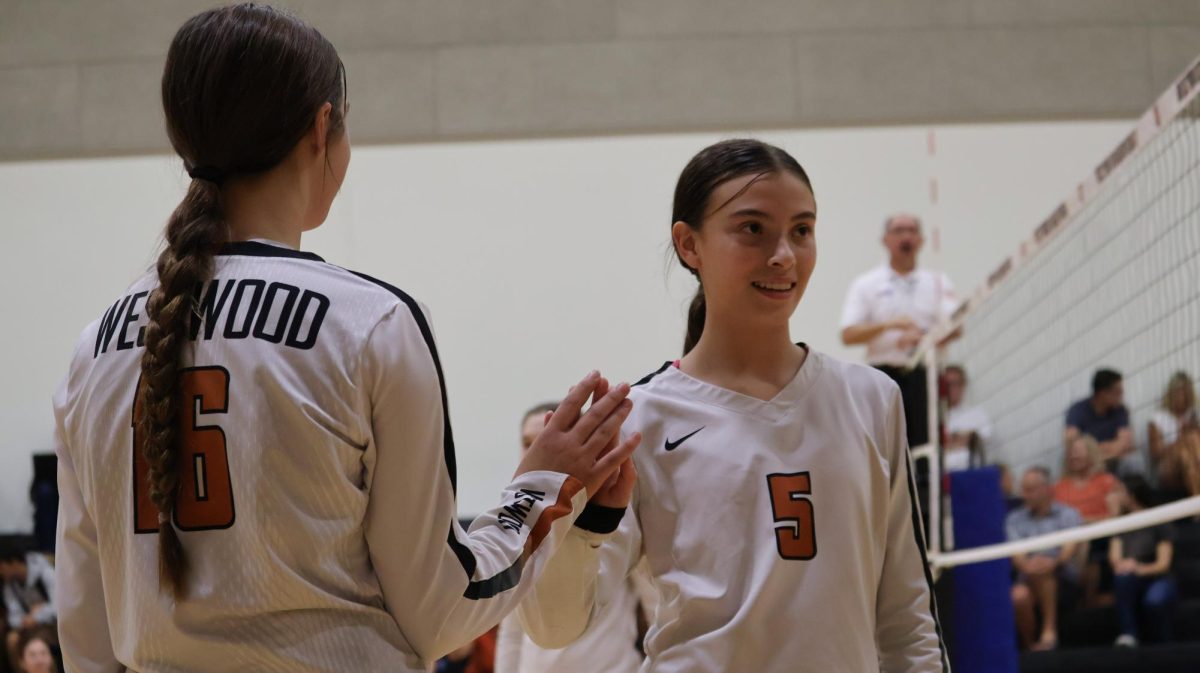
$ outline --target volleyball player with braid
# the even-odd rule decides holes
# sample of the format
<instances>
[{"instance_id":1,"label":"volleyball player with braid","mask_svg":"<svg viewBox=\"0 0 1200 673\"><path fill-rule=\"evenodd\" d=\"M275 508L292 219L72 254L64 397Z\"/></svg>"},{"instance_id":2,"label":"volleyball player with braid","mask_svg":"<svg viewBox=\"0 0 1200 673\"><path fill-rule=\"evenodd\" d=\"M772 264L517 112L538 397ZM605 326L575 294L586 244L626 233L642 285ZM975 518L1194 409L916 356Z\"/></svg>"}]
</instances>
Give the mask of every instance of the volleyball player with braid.
<instances>
[{"instance_id":1,"label":"volleyball player with braid","mask_svg":"<svg viewBox=\"0 0 1200 673\"><path fill-rule=\"evenodd\" d=\"M425 671L438 657L490 628L515 606L575 522L589 499L627 460L638 440L617 441L618 428L630 411L627 385L612 387L595 372L573 387L493 508L465 531L456 523L454 449L440 364L425 308L387 283L334 266L299 248L302 233L323 223L350 161L345 72L334 47L309 25L265 6L237 5L201 13L183 24L169 48L161 86L168 135L193 180L169 222L156 268L140 278L83 332L54 404L61 498L57 564L61 645L68 671Z\"/></svg>"},{"instance_id":2,"label":"volleyball player with braid","mask_svg":"<svg viewBox=\"0 0 1200 673\"><path fill-rule=\"evenodd\" d=\"M701 282L690 311L683 358L667 363L638 383L630 394L636 405L623 430L645 436L633 465L595 496L598 525L572 532L518 612L531 639L545 647L561 647L578 637L612 599L605 591L645 559L660 597L646 638L644 671L654 673L866 673L946 673L948 665L938 632L908 454L902 400L896 384L874 369L840 362L791 339L789 321L802 298L816 263L817 206L809 177L793 157L777 147L753 140L728 140L701 150L683 170L676 187L671 233L677 260Z\"/></svg>"}]
</instances>

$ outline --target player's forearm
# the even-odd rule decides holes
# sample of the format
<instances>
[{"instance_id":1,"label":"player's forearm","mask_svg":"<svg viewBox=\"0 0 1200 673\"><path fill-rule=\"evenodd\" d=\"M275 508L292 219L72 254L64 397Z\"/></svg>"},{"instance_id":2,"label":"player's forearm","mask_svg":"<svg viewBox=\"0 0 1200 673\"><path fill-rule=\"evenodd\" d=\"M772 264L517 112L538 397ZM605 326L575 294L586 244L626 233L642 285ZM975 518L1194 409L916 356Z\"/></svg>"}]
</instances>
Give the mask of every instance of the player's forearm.
<instances>
[{"instance_id":1,"label":"player's forearm","mask_svg":"<svg viewBox=\"0 0 1200 673\"><path fill-rule=\"evenodd\" d=\"M880 673L943 672L945 659L936 621L936 606L913 538L906 541L893 537L889 541L889 560L885 561L884 574L877 599L876 614L876 640L879 645ZM905 542L913 549L911 554L901 551Z\"/></svg>"},{"instance_id":2,"label":"player's forearm","mask_svg":"<svg viewBox=\"0 0 1200 673\"><path fill-rule=\"evenodd\" d=\"M1156 557L1154 562L1149 564L1138 564L1138 574L1145 576L1152 576L1166 573L1170 568L1173 555L1173 545L1168 542L1160 542L1156 550Z\"/></svg>"},{"instance_id":3,"label":"player's forearm","mask_svg":"<svg viewBox=\"0 0 1200 673\"><path fill-rule=\"evenodd\" d=\"M888 508L888 524L883 572L876 596L876 640L878 644L881 673L948 673L948 666L937 623L937 608L932 592L931 576L925 564L921 538L914 529L914 521L920 519L914 509L919 506L911 494L916 491L911 461L905 450L904 429L901 401L897 390L893 396L890 412L890 455L897 468L891 481Z\"/></svg>"},{"instance_id":4,"label":"player's forearm","mask_svg":"<svg viewBox=\"0 0 1200 673\"><path fill-rule=\"evenodd\" d=\"M520 667L522 642L524 638L524 633L520 625L519 619L516 614L510 614L501 621L498 629L494 663L494 673L519 673Z\"/></svg>"},{"instance_id":5,"label":"player's forearm","mask_svg":"<svg viewBox=\"0 0 1200 673\"><path fill-rule=\"evenodd\" d=\"M1101 455L1104 459L1108 460L1120 458L1129 453L1132 448L1132 443L1126 441L1121 438L1098 443Z\"/></svg>"},{"instance_id":6,"label":"player's forearm","mask_svg":"<svg viewBox=\"0 0 1200 673\"><path fill-rule=\"evenodd\" d=\"M561 546L547 563L542 574L519 607L518 612L524 631L534 643L548 649L562 648L573 642L586 630L597 600L598 575L600 571L600 548L610 536L620 519L621 512L604 508L593 508L567 535Z\"/></svg>"},{"instance_id":7,"label":"player's forearm","mask_svg":"<svg viewBox=\"0 0 1200 673\"><path fill-rule=\"evenodd\" d=\"M944 669L944 655L936 623L936 607L919 558L906 558L885 564L883 583L878 596L876 638L879 647L880 669L882 673L892 673L920 671L941 673ZM910 539L908 544L913 546L916 554L914 542Z\"/></svg>"},{"instance_id":8,"label":"player's forearm","mask_svg":"<svg viewBox=\"0 0 1200 673\"><path fill-rule=\"evenodd\" d=\"M453 501L448 499L432 518L454 526L448 538L423 538L416 542L368 516L368 541L388 606L409 643L421 658L430 662L465 644L501 621L528 591L586 503L586 492L579 481L558 473L538 471L521 474L506 489L499 505L476 519L468 533L453 523ZM419 569L395 560L411 553L414 545L430 548L426 560ZM413 586L414 577L421 577L420 586ZM436 537L436 525L430 534Z\"/></svg>"},{"instance_id":9,"label":"player's forearm","mask_svg":"<svg viewBox=\"0 0 1200 673\"><path fill-rule=\"evenodd\" d=\"M882 323L864 323L856 325L852 325L843 329L842 334L842 340L845 345L856 345L866 343L874 339L890 327L889 323L884 322Z\"/></svg>"}]
</instances>

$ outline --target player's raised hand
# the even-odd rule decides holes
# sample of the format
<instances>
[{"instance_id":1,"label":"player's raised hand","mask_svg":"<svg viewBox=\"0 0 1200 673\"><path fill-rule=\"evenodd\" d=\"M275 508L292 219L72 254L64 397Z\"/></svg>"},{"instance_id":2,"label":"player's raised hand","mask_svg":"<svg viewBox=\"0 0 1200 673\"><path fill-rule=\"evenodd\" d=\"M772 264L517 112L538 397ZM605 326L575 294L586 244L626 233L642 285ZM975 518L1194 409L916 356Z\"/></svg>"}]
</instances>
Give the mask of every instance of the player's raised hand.
<instances>
[{"instance_id":1,"label":"player's raised hand","mask_svg":"<svg viewBox=\"0 0 1200 673\"><path fill-rule=\"evenodd\" d=\"M596 372L592 372L572 388L549 419L546 427L533 443L517 470L517 474L531 471L544 470L566 473L582 481L590 495L597 493L609 478L617 471L637 446L637 441L613 442L618 437L621 425L632 409L632 403L628 400L629 386L623 383L609 389L607 382ZM594 401L585 413L582 409L590 396Z\"/></svg>"},{"instance_id":2,"label":"player's raised hand","mask_svg":"<svg viewBox=\"0 0 1200 673\"><path fill-rule=\"evenodd\" d=\"M637 472L632 458L627 458L592 497L591 502L601 506L621 509L629 505L637 479ZM641 438L640 433L635 433L631 436L626 438L625 442L632 442L635 449Z\"/></svg>"}]
</instances>

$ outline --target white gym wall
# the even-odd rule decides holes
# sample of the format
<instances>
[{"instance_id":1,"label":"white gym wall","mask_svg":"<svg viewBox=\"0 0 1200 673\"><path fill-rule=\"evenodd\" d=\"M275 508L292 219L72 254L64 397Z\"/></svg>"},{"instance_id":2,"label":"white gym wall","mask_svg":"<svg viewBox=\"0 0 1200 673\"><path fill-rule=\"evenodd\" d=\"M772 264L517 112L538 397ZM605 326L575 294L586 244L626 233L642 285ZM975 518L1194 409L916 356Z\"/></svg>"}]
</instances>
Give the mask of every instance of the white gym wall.
<instances>
[{"instance_id":1,"label":"white gym wall","mask_svg":"<svg viewBox=\"0 0 1200 673\"><path fill-rule=\"evenodd\" d=\"M492 502L516 465L518 419L528 405L563 395L570 384L593 367L616 379L635 380L680 352L684 309L695 283L666 256L673 181L692 153L723 135L693 134L363 147L355 149L346 183L324 227L306 236L302 246L337 264L375 275L405 289L430 306L446 373L458 452L460 511L471 515ZM793 322L793 336L835 356L859 360L862 354L840 346L837 323L846 286L854 275L884 260L879 238L884 213L910 208L941 229L941 254L928 242L921 262L945 269L962 293L972 289L1128 131L1131 121L937 127L937 158L929 159L926 126L755 133L792 151L813 178L819 208L817 269ZM0 231L1 305L6 317L0 340L6 382L0 403L0 532L29 529L30 454L51 449L50 395L64 373L75 339L154 258L159 230L184 190L185 178L175 157L147 157L0 163L0 196L5 219ZM939 180L940 205L930 206L929 179Z\"/></svg>"}]
</instances>

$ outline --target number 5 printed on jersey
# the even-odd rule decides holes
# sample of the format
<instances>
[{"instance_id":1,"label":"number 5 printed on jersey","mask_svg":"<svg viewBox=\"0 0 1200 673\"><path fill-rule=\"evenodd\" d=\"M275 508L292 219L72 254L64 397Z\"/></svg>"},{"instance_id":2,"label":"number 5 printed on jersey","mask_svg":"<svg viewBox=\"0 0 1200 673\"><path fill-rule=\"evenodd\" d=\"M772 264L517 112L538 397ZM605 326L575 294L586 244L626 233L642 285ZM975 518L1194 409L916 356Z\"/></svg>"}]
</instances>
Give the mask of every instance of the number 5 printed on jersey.
<instances>
[{"instance_id":1,"label":"number 5 printed on jersey","mask_svg":"<svg viewBox=\"0 0 1200 673\"><path fill-rule=\"evenodd\" d=\"M185 532L228 528L234 523L235 513L227 452L226 437L222 428L214 424L202 424L201 416L228 413L230 373L224 368L216 366L186 368L180 371L179 455L178 460L180 482L174 517L176 526ZM142 412L141 396L135 393L133 416L133 480L135 533L157 533L159 528L158 520L159 510L150 499L148 478L149 466L140 449L142 442L138 422Z\"/></svg>"},{"instance_id":2,"label":"number 5 printed on jersey","mask_svg":"<svg viewBox=\"0 0 1200 673\"><path fill-rule=\"evenodd\" d=\"M809 471L789 474L768 474L767 478L774 522L785 525L775 527L775 532L778 552L782 558L792 560L811 560L816 554L814 505L811 500L805 496L811 495L811 484Z\"/></svg>"}]
</instances>

